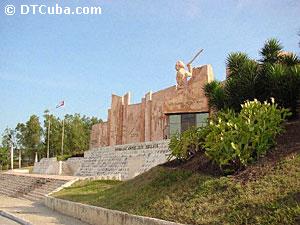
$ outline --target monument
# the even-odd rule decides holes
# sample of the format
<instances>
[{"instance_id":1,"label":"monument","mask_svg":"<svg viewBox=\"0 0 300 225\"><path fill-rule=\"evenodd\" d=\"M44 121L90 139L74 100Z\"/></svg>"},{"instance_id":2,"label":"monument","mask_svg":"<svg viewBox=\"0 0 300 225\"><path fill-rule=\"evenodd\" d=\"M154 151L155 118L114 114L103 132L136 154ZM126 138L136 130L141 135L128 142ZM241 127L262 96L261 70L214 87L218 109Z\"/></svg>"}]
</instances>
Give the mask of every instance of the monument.
<instances>
[{"instance_id":1,"label":"monument","mask_svg":"<svg viewBox=\"0 0 300 225\"><path fill-rule=\"evenodd\" d=\"M111 103L111 107L108 111L108 121L97 124L92 127L90 142L90 149L107 146L123 145L125 144L156 141L167 139L173 134L177 132L181 132L192 126L200 126L206 123L209 113L208 100L204 94L203 87L207 82L211 82L214 78L213 71L211 65L204 65L196 68L192 68L191 63L202 51L202 49L187 65L188 70L186 72L184 63L180 61L177 62L175 67L176 71L176 77L177 85L172 86L162 90L153 93L149 92L142 98L140 103L134 104L130 104L130 93L127 93L123 96L112 95Z\"/></svg>"},{"instance_id":2,"label":"monument","mask_svg":"<svg viewBox=\"0 0 300 225\"><path fill-rule=\"evenodd\" d=\"M37 173L71 175L86 177L94 177L97 179L109 179L128 180L158 165L166 162L170 156L169 145L169 137L177 132L182 132L193 126L202 126L206 124L209 113L208 100L204 93L203 86L208 82L213 81L213 71L211 65L204 65L196 68L192 68L191 63L201 52L201 50L187 65L187 70L185 70L185 64L179 60L175 65L177 85L172 86L162 90L153 93L149 92L143 97L140 103L134 104L130 104L130 92L122 96L112 95L111 107L108 111L108 121L94 125L92 129L90 143L90 150L84 152L84 157L78 158L71 158L63 162L59 162L55 159L44 159L35 164L34 171Z\"/></svg>"}]
</instances>

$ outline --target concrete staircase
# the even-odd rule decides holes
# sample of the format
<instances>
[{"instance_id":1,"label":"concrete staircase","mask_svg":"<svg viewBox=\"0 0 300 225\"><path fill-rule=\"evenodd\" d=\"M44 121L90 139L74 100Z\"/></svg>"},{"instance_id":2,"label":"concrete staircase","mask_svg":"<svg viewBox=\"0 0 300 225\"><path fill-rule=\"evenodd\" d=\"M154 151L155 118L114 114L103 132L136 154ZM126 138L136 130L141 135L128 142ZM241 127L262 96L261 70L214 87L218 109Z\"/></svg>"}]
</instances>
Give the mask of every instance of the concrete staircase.
<instances>
[{"instance_id":1,"label":"concrete staircase","mask_svg":"<svg viewBox=\"0 0 300 225\"><path fill-rule=\"evenodd\" d=\"M34 177L18 175L0 173L0 195L6 195L12 197L20 198L24 198L33 201L39 201L43 200L44 196L62 185L68 181L62 180L46 178L38 177Z\"/></svg>"}]
</instances>

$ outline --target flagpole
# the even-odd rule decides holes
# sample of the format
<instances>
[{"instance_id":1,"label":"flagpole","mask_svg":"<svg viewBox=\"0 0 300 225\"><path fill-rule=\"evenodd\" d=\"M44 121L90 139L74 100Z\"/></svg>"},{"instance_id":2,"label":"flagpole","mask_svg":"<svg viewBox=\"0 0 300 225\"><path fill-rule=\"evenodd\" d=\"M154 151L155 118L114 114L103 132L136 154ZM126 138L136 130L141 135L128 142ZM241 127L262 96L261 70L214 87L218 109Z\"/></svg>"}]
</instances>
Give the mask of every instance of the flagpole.
<instances>
[{"instance_id":1,"label":"flagpole","mask_svg":"<svg viewBox=\"0 0 300 225\"><path fill-rule=\"evenodd\" d=\"M64 153L64 119L63 117L62 126L62 133L61 148L61 155L65 154Z\"/></svg>"}]
</instances>

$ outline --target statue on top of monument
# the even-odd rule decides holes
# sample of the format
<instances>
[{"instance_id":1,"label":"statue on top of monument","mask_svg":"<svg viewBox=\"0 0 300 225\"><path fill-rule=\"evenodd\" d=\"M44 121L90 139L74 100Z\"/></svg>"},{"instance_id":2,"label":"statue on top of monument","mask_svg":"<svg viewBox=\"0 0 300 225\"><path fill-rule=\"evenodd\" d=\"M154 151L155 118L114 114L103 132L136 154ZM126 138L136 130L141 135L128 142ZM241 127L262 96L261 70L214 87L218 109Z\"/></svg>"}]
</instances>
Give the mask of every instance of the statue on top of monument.
<instances>
[{"instance_id":1,"label":"statue on top of monument","mask_svg":"<svg viewBox=\"0 0 300 225\"><path fill-rule=\"evenodd\" d=\"M175 68L177 72L176 77L177 85L177 89L181 89L185 87L187 84L187 79L188 77L192 77L192 69L193 71L191 64L187 64L188 71L185 70L185 64L181 61L177 61L175 67Z\"/></svg>"},{"instance_id":2,"label":"statue on top of monument","mask_svg":"<svg viewBox=\"0 0 300 225\"><path fill-rule=\"evenodd\" d=\"M175 68L177 72L176 76L177 86L177 90L183 89L183 88L187 86L188 77L192 77L193 68L192 68L191 64L200 54L203 50L204 49L201 49L186 66L188 68L188 72L186 69L185 71L185 64L181 61L177 61L175 67Z\"/></svg>"}]
</instances>

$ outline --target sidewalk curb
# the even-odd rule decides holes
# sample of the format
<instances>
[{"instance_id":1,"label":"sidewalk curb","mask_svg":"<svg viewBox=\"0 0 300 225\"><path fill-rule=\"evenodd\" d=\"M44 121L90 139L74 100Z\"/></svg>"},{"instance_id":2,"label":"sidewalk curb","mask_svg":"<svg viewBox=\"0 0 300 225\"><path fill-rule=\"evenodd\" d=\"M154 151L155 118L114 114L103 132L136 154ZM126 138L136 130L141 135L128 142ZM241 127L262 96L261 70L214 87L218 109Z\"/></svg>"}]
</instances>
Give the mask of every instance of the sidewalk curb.
<instances>
[{"instance_id":1,"label":"sidewalk curb","mask_svg":"<svg viewBox=\"0 0 300 225\"><path fill-rule=\"evenodd\" d=\"M2 216L12 220L22 225L33 225L33 224L29 222L14 215L5 211L1 210L0 211L0 216Z\"/></svg>"}]
</instances>

